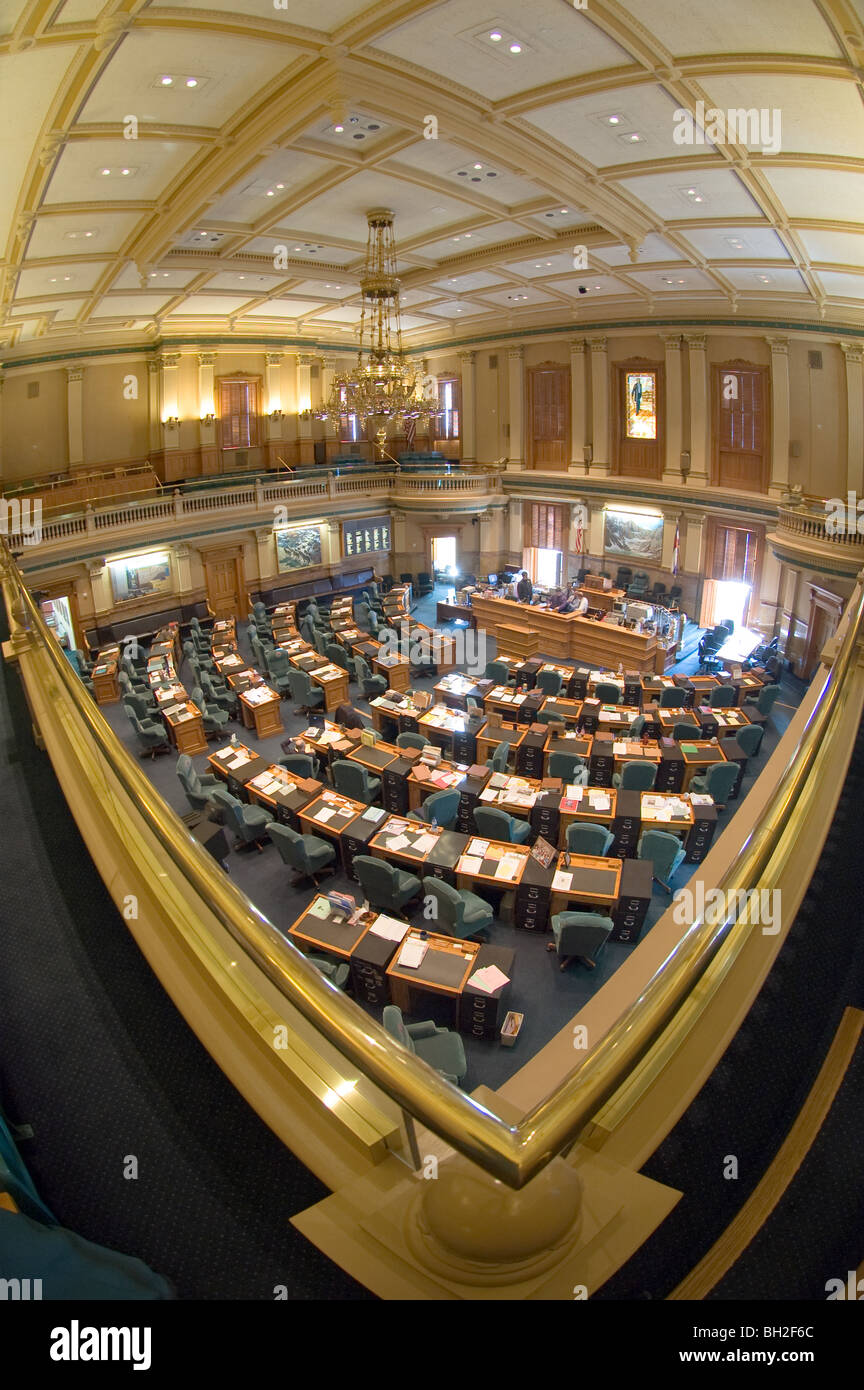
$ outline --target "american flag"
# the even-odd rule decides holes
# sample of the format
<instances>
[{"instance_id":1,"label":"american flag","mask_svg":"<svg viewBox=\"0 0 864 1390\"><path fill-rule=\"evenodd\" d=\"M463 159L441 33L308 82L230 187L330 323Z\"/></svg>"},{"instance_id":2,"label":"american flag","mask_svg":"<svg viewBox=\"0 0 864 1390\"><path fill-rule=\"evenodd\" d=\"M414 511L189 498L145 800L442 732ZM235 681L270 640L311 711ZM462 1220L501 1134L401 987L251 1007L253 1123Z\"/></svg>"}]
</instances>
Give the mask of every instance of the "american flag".
<instances>
[{"instance_id":1,"label":"american flag","mask_svg":"<svg viewBox=\"0 0 864 1390\"><path fill-rule=\"evenodd\" d=\"M575 540L575 554L582 554L584 550L584 507L580 504L577 509Z\"/></svg>"},{"instance_id":2,"label":"american flag","mask_svg":"<svg viewBox=\"0 0 864 1390\"><path fill-rule=\"evenodd\" d=\"M405 437L408 451L413 451L416 435L416 418L408 418L405 422Z\"/></svg>"},{"instance_id":3,"label":"american flag","mask_svg":"<svg viewBox=\"0 0 864 1390\"><path fill-rule=\"evenodd\" d=\"M676 519L676 529L673 548L672 574L677 577L679 570L679 558L680 536L680 523Z\"/></svg>"}]
</instances>

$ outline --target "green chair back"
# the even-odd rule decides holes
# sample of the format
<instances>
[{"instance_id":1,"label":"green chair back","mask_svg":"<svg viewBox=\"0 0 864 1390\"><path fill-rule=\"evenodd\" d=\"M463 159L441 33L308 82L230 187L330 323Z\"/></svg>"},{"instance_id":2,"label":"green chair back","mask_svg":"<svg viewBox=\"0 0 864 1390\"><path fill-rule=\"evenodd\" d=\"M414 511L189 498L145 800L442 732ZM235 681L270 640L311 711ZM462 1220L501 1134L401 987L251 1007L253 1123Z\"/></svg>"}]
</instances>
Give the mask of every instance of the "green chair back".
<instances>
[{"instance_id":1,"label":"green chair back","mask_svg":"<svg viewBox=\"0 0 864 1390\"><path fill-rule=\"evenodd\" d=\"M655 763L644 761L631 761L624 764L618 786L622 790L651 790L655 784L657 768Z\"/></svg>"},{"instance_id":2,"label":"green chair back","mask_svg":"<svg viewBox=\"0 0 864 1390\"><path fill-rule=\"evenodd\" d=\"M567 850L572 853L602 857L606 857L614 841L613 833L601 825L585 822L572 821L568 826L566 838Z\"/></svg>"}]
</instances>

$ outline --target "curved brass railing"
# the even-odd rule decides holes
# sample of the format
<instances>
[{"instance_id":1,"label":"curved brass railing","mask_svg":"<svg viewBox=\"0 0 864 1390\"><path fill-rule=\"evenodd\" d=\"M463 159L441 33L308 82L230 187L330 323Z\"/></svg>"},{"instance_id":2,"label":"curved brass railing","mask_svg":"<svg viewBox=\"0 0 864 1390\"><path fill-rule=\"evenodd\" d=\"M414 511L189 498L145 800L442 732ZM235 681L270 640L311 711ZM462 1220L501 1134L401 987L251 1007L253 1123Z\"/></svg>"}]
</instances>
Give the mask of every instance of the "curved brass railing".
<instances>
[{"instance_id":1,"label":"curved brass railing","mask_svg":"<svg viewBox=\"0 0 864 1390\"><path fill-rule=\"evenodd\" d=\"M512 1126L454 1087L401 1047L354 1003L331 986L224 875L188 833L181 833L178 819L110 729L49 633L4 544L5 577L12 619L39 638L99 750L165 850L215 916L283 995L329 1042L405 1110L488 1173L517 1189L572 1143L659 1038L735 926L728 918L716 924L697 918L643 990L596 1047L552 1093ZM838 716L842 685L854 659L864 623L864 587L847 619L845 636L807 722L798 747L789 758L764 815L716 886L728 892L771 884L770 864L782 829L799 800L809 775L818 772L821 741Z\"/></svg>"}]
</instances>

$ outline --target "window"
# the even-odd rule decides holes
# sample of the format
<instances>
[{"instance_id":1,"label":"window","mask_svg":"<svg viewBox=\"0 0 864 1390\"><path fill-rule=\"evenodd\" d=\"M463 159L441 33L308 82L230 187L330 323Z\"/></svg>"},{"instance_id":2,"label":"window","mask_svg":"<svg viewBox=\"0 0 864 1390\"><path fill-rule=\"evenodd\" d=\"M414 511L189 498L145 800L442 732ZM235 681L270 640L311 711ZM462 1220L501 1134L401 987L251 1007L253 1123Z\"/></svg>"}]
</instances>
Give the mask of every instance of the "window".
<instances>
[{"instance_id":1,"label":"window","mask_svg":"<svg viewBox=\"0 0 864 1390\"><path fill-rule=\"evenodd\" d=\"M563 508L556 504L534 503L531 507L528 523L528 533L523 540L525 545L534 549L563 550L564 542L564 527Z\"/></svg>"},{"instance_id":2,"label":"window","mask_svg":"<svg viewBox=\"0 0 864 1390\"><path fill-rule=\"evenodd\" d=\"M741 363L716 364L713 370L714 480L718 485L748 491L765 491L767 487L769 454L765 405L767 374L766 370Z\"/></svg>"},{"instance_id":3,"label":"window","mask_svg":"<svg viewBox=\"0 0 864 1390\"><path fill-rule=\"evenodd\" d=\"M627 439L653 440L657 439L657 409L656 374L652 372L627 372L625 376L626 388L626 435Z\"/></svg>"},{"instance_id":4,"label":"window","mask_svg":"<svg viewBox=\"0 0 864 1390\"><path fill-rule=\"evenodd\" d=\"M460 438L459 383L457 378L438 379L438 406L442 414L435 419L435 435L437 439L451 440Z\"/></svg>"},{"instance_id":5,"label":"window","mask_svg":"<svg viewBox=\"0 0 864 1390\"><path fill-rule=\"evenodd\" d=\"M258 428L260 385L259 380L242 378L221 378L218 383L218 394L221 448L226 449L242 449L256 445L258 441Z\"/></svg>"}]
</instances>

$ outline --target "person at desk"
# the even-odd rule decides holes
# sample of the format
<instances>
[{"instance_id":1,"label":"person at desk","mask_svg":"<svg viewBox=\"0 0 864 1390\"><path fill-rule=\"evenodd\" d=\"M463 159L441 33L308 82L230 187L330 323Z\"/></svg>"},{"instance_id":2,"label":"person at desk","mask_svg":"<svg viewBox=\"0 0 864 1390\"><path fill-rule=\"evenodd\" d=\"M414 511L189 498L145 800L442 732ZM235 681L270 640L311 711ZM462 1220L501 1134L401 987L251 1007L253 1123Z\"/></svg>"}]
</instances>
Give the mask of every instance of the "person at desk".
<instances>
[{"instance_id":1,"label":"person at desk","mask_svg":"<svg viewBox=\"0 0 864 1390\"><path fill-rule=\"evenodd\" d=\"M524 603L530 603L533 597L533 586L526 570L523 570L516 587L516 595L519 602Z\"/></svg>"},{"instance_id":2,"label":"person at desk","mask_svg":"<svg viewBox=\"0 0 864 1390\"><path fill-rule=\"evenodd\" d=\"M587 614L589 607L589 603L587 595L583 594L575 603L571 611L575 612L578 616L584 616Z\"/></svg>"}]
</instances>

